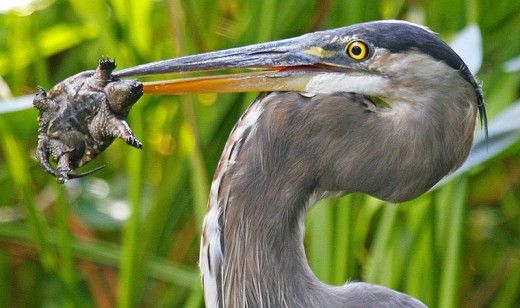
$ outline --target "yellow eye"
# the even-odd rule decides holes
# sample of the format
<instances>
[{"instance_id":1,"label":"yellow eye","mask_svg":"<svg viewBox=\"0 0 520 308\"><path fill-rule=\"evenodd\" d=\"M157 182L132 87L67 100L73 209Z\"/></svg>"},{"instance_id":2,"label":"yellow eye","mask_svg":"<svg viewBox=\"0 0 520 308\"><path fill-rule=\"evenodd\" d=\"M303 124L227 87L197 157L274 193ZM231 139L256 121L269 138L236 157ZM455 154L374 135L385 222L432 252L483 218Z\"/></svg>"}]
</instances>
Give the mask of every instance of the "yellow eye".
<instances>
[{"instance_id":1,"label":"yellow eye","mask_svg":"<svg viewBox=\"0 0 520 308\"><path fill-rule=\"evenodd\" d=\"M368 55L369 51L368 47L365 42L359 41L353 41L348 44L346 49L348 56L355 60L360 61L365 59Z\"/></svg>"}]
</instances>

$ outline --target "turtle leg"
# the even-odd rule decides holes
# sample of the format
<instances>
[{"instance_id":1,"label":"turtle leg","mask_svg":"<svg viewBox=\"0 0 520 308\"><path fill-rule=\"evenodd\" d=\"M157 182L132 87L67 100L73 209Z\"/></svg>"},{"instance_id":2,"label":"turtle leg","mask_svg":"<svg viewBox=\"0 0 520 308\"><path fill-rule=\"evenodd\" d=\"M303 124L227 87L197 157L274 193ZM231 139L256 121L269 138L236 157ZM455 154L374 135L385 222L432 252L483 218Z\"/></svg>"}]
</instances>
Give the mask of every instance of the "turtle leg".
<instances>
[{"instance_id":1,"label":"turtle leg","mask_svg":"<svg viewBox=\"0 0 520 308\"><path fill-rule=\"evenodd\" d=\"M69 179L77 178L85 176L90 174L104 167L102 166L97 168L91 171L85 173L79 174L74 174L70 173L71 170L69 166L70 162L70 154L68 151L59 156L58 162L57 169L55 169L50 165L49 160L51 154L50 149L49 142L45 140L39 140L37 148L37 159L40 164L44 169L46 171L53 176L56 177L58 183L63 184Z\"/></svg>"},{"instance_id":2,"label":"turtle leg","mask_svg":"<svg viewBox=\"0 0 520 308\"><path fill-rule=\"evenodd\" d=\"M112 121L112 129L109 130L111 135L115 138L120 138L124 140L127 144L134 147L138 149L142 149L142 144L135 136L133 132L130 128L126 121L122 120L118 120L116 121Z\"/></svg>"},{"instance_id":3,"label":"turtle leg","mask_svg":"<svg viewBox=\"0 0 520 308\"><path fill-rule=\"evenodd\" d=\"M46 110L49 106L49 101L47 98L47 94L45 90L42 87L38 86L37 88L37 92L33 100L33 104L38 110L42 111Z\"/></svg>"},{"instance_id":4,"label":"turtle leg","mask_svg":"<svg viewBox=\"0 0 520 308\"><path fill-rule=\"evenodd\" d=\"M57 161L56 176L58 183L62 184L66 182L70 179L74 179L84 177L90 175L95 172L105 167L104 166L100 166L92 170L87 171L79 174L71 173L72 169L71 168L71 163L73 152L71 149L70 151L66 151L59 157ZM74 161L74 165L78 164Z\"/></svg>"},{"instance_id":5,"label":"turtle leg","mask_svg":"<svg viewBox=\"0 0 520 308\"><path fill-rule=\"evenodd\" d=\"M58 183L62 184L68 181L70 177L71 168L70 167L70 153L65 152L67 153L64 153L59 157L57 161L56 176Z\"/></svg>"},{"instance_id":6,"label":"turtle leg","mask_svg":"<svg viewBox=\"0 0 520 308\"><path fill-rule=\"evenodd\" d=\"M47 142L43 140L39 140L37 148L37 159L40 164L44 169L46 171L50 174L56 177L58 176L57 171L50 165L49 160L50 155L49 146L48 142Z\"/></svg>"}]
</instances>

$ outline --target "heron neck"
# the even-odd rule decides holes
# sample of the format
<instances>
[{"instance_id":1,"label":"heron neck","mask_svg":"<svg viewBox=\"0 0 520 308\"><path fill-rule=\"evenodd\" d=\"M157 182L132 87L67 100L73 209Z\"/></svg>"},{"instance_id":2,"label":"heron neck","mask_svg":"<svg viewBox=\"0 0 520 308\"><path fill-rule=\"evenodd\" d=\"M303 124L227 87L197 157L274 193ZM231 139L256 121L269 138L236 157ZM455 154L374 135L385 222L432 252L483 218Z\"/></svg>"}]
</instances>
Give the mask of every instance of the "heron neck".
<instances>
[{"instance_id":1,"label":"heron neck","mask_svg":"<svg viewBox=\"0 0 520 308\"><path fill-rule=\"evenodd\" d=\"M361 95L345 93L317 96L308 98L292 92L266 94L260 96L240 120L231 133L218 166L212 186L208 212L205 218L200 261L205 292L206 306L212 307L342 307L346 304L363 298L368 286L351 283L341 287L327 286L319 281L308 266L303 245L304 217L313 197L325 191L364 192L390 200L409 199L431 187L430 183L416 181L416 173L425 173L434 163L417 154L401 168L402 155L417 149L399 134L389 134L384 132L395 131L395 121L373 111L369 101ZM390 290L381 291L381 286L373 290L401 298ZM384 162L375 169L374 162ZM406 168L406 166L418 166L422 168ZM391 145L395 151L386 150Z\"/></svg>"},{"instance_id":2,"label":"heron neck","mask_svg":"<svg viewBox=\"0 0 520 308\"><path fill-rule=\"evenodd\" d=\"M300 179L291 179L291 172L281 166L252 166L248 163L262 158L252 151L242 157L245 161L238 164L232 171L229 195L232 197L224 211L223 236L224 247L222 272L226 302L230 307L242 306L240 302L247 302L249 307L281 307L285 305L292 307L300 305L311 307L310 303L303 305L305 299L301 295L313 293L322 285L314 275L307 264L303 243L303 227L305 213L311 197L312 187Z\"/></svg>"},{"instance_id":3,"label":"heron neck","mask_svg":"<svg viewBox=\"0 0 520 308\"><path fill-rule=\"evenodd\" d=\"M225 150L218 169L216 179L220 183L214 183L212 189L216 194L216 204L212 205L220 208L221 218L219 222L222 258L217 281L220 302L225 307L311 307L332 301L321 297L325 288L335 289L325 285L318 280L308 266L303 245L304 219L308 206L313 204L316 185L312 170L317 161L301 146L307 143L296 139L300 134L280 135L271 132L283 130L273 127L277 121L265 113L277 111L264 107L261 97L250 109L232 133L230 139L235 141L235 145ZM262 115L256 119L254 126L247 128L248 116L257 112ZM287 119L280 119L280 125L287 125ZM290 112L284 112L285 116L290 116ZM262 108L260 112L254 108Z\"/></svg>"}]
</instances>

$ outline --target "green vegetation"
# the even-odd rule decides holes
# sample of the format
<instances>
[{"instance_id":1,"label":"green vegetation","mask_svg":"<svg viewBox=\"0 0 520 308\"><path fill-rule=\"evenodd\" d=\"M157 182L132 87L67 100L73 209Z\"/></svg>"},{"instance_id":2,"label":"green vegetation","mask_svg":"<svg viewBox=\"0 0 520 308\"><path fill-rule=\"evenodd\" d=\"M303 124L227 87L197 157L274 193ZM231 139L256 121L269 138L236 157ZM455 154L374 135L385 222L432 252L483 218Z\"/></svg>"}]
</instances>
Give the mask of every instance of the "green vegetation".
<instances>
[{"instance_id":1,"label":"green vegetation","mask_svg":"<svg viewBox=\"0 0 520 308\"><path fill-rule=\"evenodd\" d=\"M117 141L87 168L104 164L105 168L93 176L61 186L35 162L37 113L34 108L8 113L0 103L0 307L152 306L199 307L203 305L197 266L200 227L213 172L229 132L241 113L254 98L255 94L225 95L170 96L144 96L130 113L131 126L144 145L142 152ZM312 1L308 0L264 1L214 0L159 1L143 0L43 0L31 9L6 12L0 15L0 97L8 98L4 81L14 96L34 93L36 84L48 88L72 74L95 67L101 55L115 57L120 68L156 60L292 36L315 30L342 26L367 20L397 18L423 23L448 40L468 25L475 22L481 29L483 45L483 63L478 75L483 84L490 121L503 110L513 105L520 95L520 65L508 61L520 55L520 2L516 0L490 1L481 0L393 1L388 0ZM385 285L416 296L432 307L519 307L520 301L520 143L514 141L520 130L518 116L500 124L512 136L511 147L497 146L504 134L492 135L489 144L483 143L484 159L445 185L415 200L395 206L358 194L339 199L322 201L308 215L306 241L309 262L319 277L329 283L340 284L347 280L361 280Z\"/></svg>"}]
</instances>

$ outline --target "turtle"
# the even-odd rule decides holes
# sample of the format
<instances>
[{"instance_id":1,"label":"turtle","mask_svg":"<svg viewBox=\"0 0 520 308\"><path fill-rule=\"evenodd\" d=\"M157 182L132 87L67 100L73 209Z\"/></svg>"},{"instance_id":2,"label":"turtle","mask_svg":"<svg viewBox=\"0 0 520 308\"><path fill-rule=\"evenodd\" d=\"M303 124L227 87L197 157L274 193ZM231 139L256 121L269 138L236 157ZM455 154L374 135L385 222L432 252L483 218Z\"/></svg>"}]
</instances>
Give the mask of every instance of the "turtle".
<instances>
[{"instance_id":1,"label":"turtle","mask_svg":"<svg viewBox=\"0 0 520 308\"><path fill-rule=\"evenodd\" d=\"M81 72L66 79L56 85L47 92L39 86L32 105L39 111L38 124L38 142L36 152L36 157L41 166L49 173L56 177L58 183L65 183L70 179L83 177L92 174L104 166L79 174L71 172L92 160L101 153L112 143L115 138L121 138L128 144L138 149L142 149L142 144L137 138L126 121L131 108L143 94L143 84L135 80L123 80L112 77L112 73L116 66L115 61L104 57L99 60L98 69ZM56 163L56 168L52 168L50 161L51 156Z\"/></svg>"}]
</instances>

